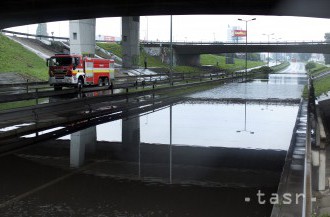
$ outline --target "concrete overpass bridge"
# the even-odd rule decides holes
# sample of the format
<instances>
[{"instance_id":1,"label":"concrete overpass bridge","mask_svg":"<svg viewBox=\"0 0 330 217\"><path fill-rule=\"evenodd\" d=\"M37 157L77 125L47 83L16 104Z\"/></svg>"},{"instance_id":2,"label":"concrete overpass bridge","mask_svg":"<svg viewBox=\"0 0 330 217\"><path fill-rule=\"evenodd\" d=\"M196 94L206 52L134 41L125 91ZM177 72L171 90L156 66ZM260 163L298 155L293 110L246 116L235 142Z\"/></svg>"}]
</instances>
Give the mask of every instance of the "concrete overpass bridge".
<instances>
[{"instance_id":1,"label":"concrete overpass bridge","mask_svg":"<svg viewBox=\"0 0 330 217\"><path fill-rule=\"evenodd\" d=\"M277 42L273 43L261 42L250 42L246 44L245 43L209 42L176 42L172 43L174 59L174 64L183 65L200 65L200 54L209 54L232 53L246 53L244 52L253 53L269 52L274 53L317 53L330 54L330 42L323 41L319 41L315 42L311 41L309 42ZM146 51L153 53L160 56L164 53L169 50L170 46L170 42L162 42L146 41L141 43ZM168 56L170 54L164 54Z\"/></svg>"},{"instance_id":2,"label":"concrete overpass bridge","mask_svg":"<svg viewBox=\"0 0 330 217\"><path fill-rule=\"evenodd\" d=\"M330 42L322 41L311 41L309 42L277 42L273 43L261 42L250 42L246 44L242 43L214 42L206 43L208 42L173 42L173 47L177 54L208 54L231 53L246 52L253 53L267 52L276 53L317 53L330 54ZM147 41L140 43L145 47L170 47L170 42L159 42Z\"/></svg>"}]
</instances>

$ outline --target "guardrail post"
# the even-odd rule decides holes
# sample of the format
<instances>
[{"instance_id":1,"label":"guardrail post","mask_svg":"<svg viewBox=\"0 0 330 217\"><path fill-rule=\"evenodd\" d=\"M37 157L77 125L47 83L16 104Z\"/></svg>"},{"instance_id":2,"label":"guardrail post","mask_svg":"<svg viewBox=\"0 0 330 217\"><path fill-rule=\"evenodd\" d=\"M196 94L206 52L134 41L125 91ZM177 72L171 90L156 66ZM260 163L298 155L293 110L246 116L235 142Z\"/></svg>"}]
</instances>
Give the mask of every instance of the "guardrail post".
<instances>
[{"instance_id":1,"label":"guardrail post","mask_svg":"<svg viewBox=\"0 0 330 217\"><path fill-rule=\"evenodd\" d=\"M37 138L39 134L38 131L38 115L36 111L35 110L31 111L34 113L35 121L35 125L36 131L35 135Z\"/></svg>"},{"instance_id":2,"label":"guardrail post","mask_svg":"<svg viewBox=\"0 0 330 217\"><path fill-rule=\"evenodd\" d=\"M38 88L36 88L36 105L38 105Z\"/></svg>"},{"instance_id":3,"label":"guardrail post","mask_svg":"<svg viewBox=\"0 0 330 217\"><path fill-rule=\"evenodd\" d=\"M26 83L26 91L28 94L28 88L29 90L28 84L29 80L27 78Z\"/></svg>"}]
</instances>

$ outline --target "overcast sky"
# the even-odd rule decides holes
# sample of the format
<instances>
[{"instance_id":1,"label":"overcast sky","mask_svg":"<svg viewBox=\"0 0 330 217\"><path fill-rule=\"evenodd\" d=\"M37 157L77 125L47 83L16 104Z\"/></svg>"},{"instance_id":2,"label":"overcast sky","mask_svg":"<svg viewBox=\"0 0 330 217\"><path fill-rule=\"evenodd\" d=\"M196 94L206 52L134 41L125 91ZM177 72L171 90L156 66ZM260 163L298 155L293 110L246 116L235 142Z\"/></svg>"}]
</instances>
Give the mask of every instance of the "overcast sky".
<instances>
[{"instance_id":1,"label":"overcast sky","mask_svg":"<svg viewBox=\"0 0 330 217\"><path fill-rule=\"evenodd\" d=\"M227 31L228 25L233 26L240 26L245 30L245 22L238 21L238 18L247 19L257 18L256 20L248 23L248 41L268 41L267 36L262 34L275 34L269 37L271 41L281 37L281 41L324 40L324 32L330 32L330 19L296 17L274 16L256 16L234 15L188 15L183 16L173 16L173 41L227 41ZM170 16L149 16L140 18L140 39L168 41L170 37ZM121 37L121 18L98 18L96 22L96 35L104 35ZM55 36L69 37L69 28L68 21L62 21L60 22L52 22L47 25L49 36L53 31ZM31 25L27 26L15 27L6 30L28 32L35 35L37 25Z\"/></svg>"}]
</instances>

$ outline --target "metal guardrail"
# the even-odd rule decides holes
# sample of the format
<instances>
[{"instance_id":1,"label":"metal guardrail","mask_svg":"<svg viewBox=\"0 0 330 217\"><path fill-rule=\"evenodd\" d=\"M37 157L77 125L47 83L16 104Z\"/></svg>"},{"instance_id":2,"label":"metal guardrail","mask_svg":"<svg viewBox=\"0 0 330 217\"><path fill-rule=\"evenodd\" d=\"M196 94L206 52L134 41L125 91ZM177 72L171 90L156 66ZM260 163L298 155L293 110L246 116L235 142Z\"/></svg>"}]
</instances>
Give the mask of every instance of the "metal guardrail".
<instances>
[{"instance_id":1,"label":"metal guardrail","mask_svg":"<svg viewBox=\"0 0 330 217\"><path fill-rule=\"evenodd\" d=\"M144 88L150 86L154 89L158 85L169 84L169 79L168 74L156 74L154 75L128 76L117 77L117 81L123 80L125 81L121 83L117 82L112 86L108 87L86 87L81 90L82 93L94 92L96 91L109 90L110 88L112 95L114 90L118 89L122 89L129 93L129 89L136 89L140 87ZM35 99L37 103L39 98L43 98L64 95L76 93L80 93L78 89L70 89L59 91L48 90L38 91L42 89L48 89L52 87L40 88L35 88L35 92L29 92L29 89L32 85L29 83L20 83L21 87L26 87L26 93L14 94L1 95L0 103L12 102L26 100L31 100ZM178 82L182 82L189 83L193 81L199 80L200 82L204 80L223 79L225 75L225 73L218 72L220 73L196 74L198 75L192 74L186 75L183 73L173 73L173 84ZM237 74L227 77L230 78L235 78L242 77L243 73L235 73ZM7 84L5 86L9 85L11 84Z\"/></svg>"},{"instance_id":2,"label":"metal guardrail","mask_svg":"<svg viewBox=\"0 0 330 217\"><path fill-rule=\"evenodd\" d=\"M172 93L173 91L202 85L222 82L226 82L230 80L237 80L242 78L224 78L220 79L209 80L200 82L194 82L186 84L180 84L173 86L162 87L155 89L147 89L141 92L120 93L111 95L102 95L89 98L81 98L73 100L52 103L50 104L40 104L36 106L20 108L15 109L6 111L1 111L0 114L4 121L8 121L12 124L14 124L16 119L20 119L20 120L28 118L30 120L33 115L37 122L41 116L41 115L50 113L50 111L63 112L65 107L69 111L73 109L80 108L87 108L91 111L95 103L102 103L107 102L113 104L112 100L121 100L126 99L125 102L130 98L138 97L146 95L150 95L155 96L155 94L163 95L167 93ZM47 122L40 123L36 125L27 126L22 128L12 130L1 133L0 140L4 141L13 137L21 136L32 132L44 130L62 125L65 123L60 120L55 121ZM106 112L104 109L100 112ZM80 117L79 113L77 118L81 118ZM68 118L72 121L71 117ZM60 110L56 108L62 108ZM61 123L57 122L60 121Z\"/></svg>"},{"instance_id":3,"label":"metal guardrail","mask_svg":"<svg viewBox=\"0 0 330 217\"><path fill-rule=\"evenodd\" d=\"M302 211L302 217L311 217L312 215L312 168L311 163L312 165L311 134L311 127L312 129L311 122L311 108L312 108L314 103L315 103L314 93L314 89L312 85L312 81L309 77L308 84L308 96L307 117L306 138L305 150L304 175L304 181L303 188L304 192Z\"/></svg>"},{"instance_id":4,"label":"metal guardrail","mask_svg":"<svg viewBox=\"0 0 330 217\"><path fill-rule=\"evenodd\" d=\"M247 45L306 45L325 44L330 44L330 41L277 41L275 42L248 42ZM245 43L240 43L242 42L237 43L231 42L172 42L173 45L179 45L183 46L188 45L194 46L192 45L207 45L214 46L219 45L224 46L228 45L235 46L244 46L247 44ZM141 44L146 45L169 45L170 43L171 42L167 42L161 41L163 42L157 41L143 41L145 42L141 42Z\"/></svg>"},{"instance_id":5,"label":"metal guardrail","mask_svg":"<svg viewBox=\"0 0 330 217\"><path fill-rule=\"evenodd\" d=\"M18 32L5 30L1 30L1 32L10 34L17 35L27 36L39 38L46 38L54 40L54 39L61 40L66 40L66 41L70 39L66 37L61 37L51 36L41 35L31 34Z\"/></svg>"}]
</instances>

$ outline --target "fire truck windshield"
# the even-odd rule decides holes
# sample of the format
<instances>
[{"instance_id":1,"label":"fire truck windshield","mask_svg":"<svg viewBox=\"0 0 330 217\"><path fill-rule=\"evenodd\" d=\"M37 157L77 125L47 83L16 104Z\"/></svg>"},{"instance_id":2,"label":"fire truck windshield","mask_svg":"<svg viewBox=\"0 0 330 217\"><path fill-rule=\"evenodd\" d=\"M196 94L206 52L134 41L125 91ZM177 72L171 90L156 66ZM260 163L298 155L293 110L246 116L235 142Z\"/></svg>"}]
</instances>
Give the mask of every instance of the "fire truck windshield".
<instances>
[{"instance_id":1,"label":"fire truck windshield","mask_svg":"<svg viewBox=\"0 0 330 217\"><path fill-rule=\"evenodd\" d=\"M50 58L50 63L49 61L50 66L68 66L72 64L73 62L73 61L72 57L54 57Z\"/></svg>"}]
</instances>

